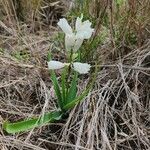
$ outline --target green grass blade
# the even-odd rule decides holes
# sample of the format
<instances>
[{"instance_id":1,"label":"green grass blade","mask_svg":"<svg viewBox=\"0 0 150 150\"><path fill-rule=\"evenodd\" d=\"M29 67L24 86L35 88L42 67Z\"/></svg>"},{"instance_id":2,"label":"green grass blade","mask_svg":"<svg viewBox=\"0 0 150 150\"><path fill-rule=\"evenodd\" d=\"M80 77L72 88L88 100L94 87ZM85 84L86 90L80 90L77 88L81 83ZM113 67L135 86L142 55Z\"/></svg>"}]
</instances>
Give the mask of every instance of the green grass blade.
<instances>
[{"instance_id":1,"label":"green grass blade","mask_svg":"<svg viewBox=\"0 0 150 150\"><path fill-rule=\"evenodd\" d=\"M45 114L41 117L39 119L39 117L26 120L14 123L12 123L4 122L3 127L4 130L8 133L14 134L17 133L27 131L33 128L41 126L47 123L56 121L57 120L61 119L62 113L59 111L53 111L55 112L50 112Z\"/></svg>"},{"instance_id":2,"label":"green grass blade","mask_svg":"<svg viewBox=\"0 0 150 150\"><path fill-rule=\"evenodd\" d=\"M52 59L51 56L51 52L48 51L47 60L48 61L50 61Z\"/></svg>"}]
</instances>

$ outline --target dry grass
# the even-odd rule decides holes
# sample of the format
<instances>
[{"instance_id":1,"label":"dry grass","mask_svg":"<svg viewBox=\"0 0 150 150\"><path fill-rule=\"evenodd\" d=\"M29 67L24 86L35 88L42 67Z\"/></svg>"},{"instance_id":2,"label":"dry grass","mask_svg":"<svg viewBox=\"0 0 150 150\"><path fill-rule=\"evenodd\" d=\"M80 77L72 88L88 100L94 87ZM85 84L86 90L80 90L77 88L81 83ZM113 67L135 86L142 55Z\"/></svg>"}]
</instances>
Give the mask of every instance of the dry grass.
<instances>
[{"instance_id":1,"label":"dry grass","mask_svg":"<svg viewBox=\"0 0 150 150\"><path fill-rule=\"evenodd\" d=\"M115 6L103 0L95 0L89 9L89 13L94 18L98 18L95 24L97 30L95 36L99 35L102 31L104 24L104 20L108 19L109 32L109 36L107 40L97 45L96 52L96 58L101 68L98 73L96 82L93 88L82 103L71 110L68 118L60 122L51 124L43 127L34 129L30 132L13 135L9 135L0 128L0 149L5 150L55 150L108 150L148 150L150 146L150 55L149 22L148 14L150 5L148 0L136 2L137 1L131 1L120 10L118 15L122 15L128 12L130 14L122 20L117 19L115 15ZM49 19L48 16L39 18L40 22L36 22L37 17L33 18L25 23L20 23L15 15L10 15L10 11L14 11L8 6L8 1L1 0L0 6L5 6L3 12L5 12L3 17L0 21L0 112L0 125L6 120L15 121L38 115L56 108L56 100L53 95L53 91L47 68L47 52L51 49L61 49L58 46L59 43L54 44L50 37L58 32L55 25L60 16L63 16L65 11L69 5L61 2L55 3L51 1L51 5L47 0L42 8L48 11L36 9L36 13L42 12L42 15L50 14ZM79 85L80 90L85 88L88 78L83 80L81 79ZM132 34L127 33L133 33L137 36L136 41L133 41ZM55 56L61 59L59 53ZM117 36L112 33L117 31ZM97 5L101 3L101 9Z\"/></svg>"}]
</instances>

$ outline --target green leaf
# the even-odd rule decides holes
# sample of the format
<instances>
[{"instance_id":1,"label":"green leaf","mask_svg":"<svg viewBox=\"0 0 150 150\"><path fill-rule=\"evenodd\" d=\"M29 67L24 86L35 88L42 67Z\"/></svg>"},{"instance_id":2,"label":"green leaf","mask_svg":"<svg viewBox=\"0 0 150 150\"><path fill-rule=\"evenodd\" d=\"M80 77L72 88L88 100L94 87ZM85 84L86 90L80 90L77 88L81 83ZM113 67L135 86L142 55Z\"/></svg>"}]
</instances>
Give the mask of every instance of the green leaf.
<instances>
[{"instance_id":1,"label":"green leaf","mask_svg":"<svg viewBox=\"0 0 150 150\"><path fill-rule=\"evenodd\" d=\"M77 92L77 78L78 80L77 76L78 78L78 73L76 72L74 72L74 77L73 78L68 92L67 95L66 99L65 104L67 104L74 100L76 96Z\"/></svg>"},{"instance_id":2,"label":"green leaf","mask_svg":"<svg viewBox=\"0 0 150 150\"><path fill-rule=\"evenodd\" d=\"M14 123L12 123L4 122L3 127L4 130L8 133L15 134L15 133L27 131L31 129L36 127L45 125L46 123L53 122L57 120L60 120L62 115L63 114L59 111L53 111L55 112L51 112L47 113L40 117L34 118L33 118L26 120Z\"/></svg>"},{"instance_id":3,"label":"green leaf","mask_svg":"<svg viewBox=\"0 0 150 150\"><path fill-rule=\"evenodd\" d=\"M58 101L58 105L62 110L63 106L62 97L60 88L56 75L54 71L52 71L54 70L50 71L50 75L52 76L50 76L54 87L55 93L57 97ZM51 52L48 52L48 56L46 57L48 57L48 61L52 60L51 59Z\"/></svg>"},{"instance_id":4,"label":"green leaf","mask_svg":"<svg viewBox=\"0 0 150 150\"><path fill-rule=\"evenodd\" d=\"M80 102L81 102L81 101L89 92L91 88L92 87L88 88L82 92L82 94L74 99L71 99L70 102L69 102L62 108L66 111L72 108L77 104Z\"/></svg>"},{"instance_id":5,"label":"green leaf","mask_svg":"<svg viewBox=\"0 0 150 150\"><path fill-rule=\"evenodd\" d=\"M53 83L54 89L58 100L58 104L61 109L63 108L62 96L60 88L58 82L55 72L52 70L51 73L51 79Z\"/></svg>"},{"instance_id":6,"label":"green leaf","mask_svg":"<svg viewBox=\"0 0 150 150\"><path fill-rule=\"evenodd\" d=\"M66 104L66 105L62 108L66 111L72 108L83 100L92 88L95 82L98 70L97 65L96 63L95 67L95 71L91 77L91 80L88 82L90 83L88 87L80 94L81 95L77 97L73 100L70 100L70 102Z\"/></svg>"},{"instance_id":7,"label":"green leaf","mask_svg":"<svg viewBox=\"0 0 150 150\"><path fill-rule=\"evenodd\" d=\"M66 77L67 71L67 67L65 67L62 74L61 78L62 92L62 102L64 106L64 103L66 99L66 94L67 90L66 85Z\"/></svg>"}]
</instances>

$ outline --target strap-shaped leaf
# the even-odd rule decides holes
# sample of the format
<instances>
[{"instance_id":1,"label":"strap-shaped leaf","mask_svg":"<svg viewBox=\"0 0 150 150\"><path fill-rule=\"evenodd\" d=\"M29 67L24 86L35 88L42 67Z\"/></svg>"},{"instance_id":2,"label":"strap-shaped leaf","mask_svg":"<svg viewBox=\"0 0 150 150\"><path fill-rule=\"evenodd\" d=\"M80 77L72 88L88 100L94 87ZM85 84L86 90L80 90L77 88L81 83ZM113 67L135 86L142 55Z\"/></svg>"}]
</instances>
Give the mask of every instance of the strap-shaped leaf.
<instances>
[{"instance_id":1,"label":"strap-shaped leaf","mask_svg":"<svg viewBox=\"0 0 150 150\"><path fill-rule=\"evenodd\" d=\"M67 88L66 81L67 83L66 79L67 71L67 67L65 67L62 73L61 78L61 82L62 88L61 86L62 90L62 101L63 105L64 105L66 98L66 93L67 95L66 91L67 93Z\"/></svg>"},{"instance_id":2,"label":"strap-shaped leaf","mask_svg":"<svg viewBox=\"0 0 150 150\"><path fill-rule=\"evenodd\" d=\"M66 104L66 105L62 108L66 111L72 108L77 104L81 102L89 92L93 86L95 82L98 70L97 65L96 63L95 68L95 70L92 76L91 75L91 80L89 82L89 86L77 97L73 100L70 100L70 102Z\"/></svg>"},{"instance_id":3,"label":"strap-shaped leaf","mask_svg":"<svg viewBox=\"0 0 150 150\"><path fill-rule=\"evenodd\" d=\"M51 73L51 79L53 83L54 89L58 100L58 104L61 109L63 108L62 96L60 88L56 75L54 71L53 70L49 73Z\"/></svg>"},{"instance_id":4,"label":"strap-shaped leaf","mask_svg":"<svg viewBox=\"0 0 150 150\"><path fill-rule=\"evenodd\" d=\"M10 123L6 122L3 124L3 129L8 133L15 134L15 133L27 131L31 129L36 127L45 125L46 123L53 122L57 120L60 120L62 115L63 114L59 111L53 111L55 112L51 112L47 113L40 117L34 118L33 118L26 120L14 123Z\"/></svg>"},{"instance_id":5,"label":"strap-shaped leaf","mask_svg":"<svg viewBox=\"0 0 150 150\"><path fill-rule=\"evenodd\" d=\"M71 99L70 102L69 102L62 108L66 111L72 108L77 104L80 102L82 101L80 100L84 100L83 99L89 92L91 88L92 87L90 87L86 89L81 93L83 94L79 94L81 95L75 98L76 99Z\"/></svg>"},{"instance_id":6,"label":"strap-shaped leaf","mask_svg":"<svg viewBox=\"0 0 150 150\"><path fill-rule=\"evenodd\" d=\"M65 104L67 104L74 100L76 96L77 92L77 85L78 73L74 71L74 76L71 83L70 87L68 91L66 99Z\"/></svg>"},{"instance_id":7,"label":"strap-shaped leaf","mask_svg":"<svg viewBox=\"0 0 150 150\"><path fill-rule=\"evenodd\" d=\"M54 88L56 96L57 96L58 101L58 105L62 110L63 105L61 92L57 78L55 73L52 69L52 71L50 71L50 75L52 76L50 76L53 83ZM48 52L48 56L46 57L48 57L48 61L52 60L51 59L51 52Z\"/></svg>"}]
</instances>

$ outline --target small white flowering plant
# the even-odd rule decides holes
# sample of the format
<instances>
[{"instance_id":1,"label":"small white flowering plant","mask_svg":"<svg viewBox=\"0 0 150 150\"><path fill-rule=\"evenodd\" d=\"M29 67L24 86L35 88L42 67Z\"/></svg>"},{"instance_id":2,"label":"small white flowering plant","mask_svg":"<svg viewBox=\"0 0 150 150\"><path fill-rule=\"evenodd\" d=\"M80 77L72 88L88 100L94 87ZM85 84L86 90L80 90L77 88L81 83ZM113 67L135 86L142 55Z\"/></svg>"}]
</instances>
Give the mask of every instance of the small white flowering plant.
<instances>
[{"instance_id":1,"label":"small white flowering plant","mask_svg":"<svg viewBox=\"0 0 150 150\"><path fill-rule=\"evenodd\" d=\"M77 94L78 90L77 88L78 80L78 75L81 74L85 74L89 73L91 66L90 64L80 62L80 57L81 55L80 48L82 44L85 39L89 39L94 31L94 30L95 29L91 28L91 23L89 20L83 21L82 22L83 16L82 14L81 16L76 19L75 25L75 29L72 29L65 18L61 19L58 23L58 25L62 30L65 34L65 51L67 58L66 62L57 61L52 59L50 54L49 52L48 59L48 67L50 71L50 74L55 93L55 94L57 98L58 109L52 112L46 113L43 115L39 117L30 119L24 121L13 123L4 122L3 128L9 133L15 133L29 130L30 129L52 122L62 119L63 117L68 111L70 109L80 102L88 93L92 86L94 82L94 78L93 78L88 87L84 90L79 95ZM55 73L56 69L61 69L61 75L60 82L58 79Z\"/></svg>"}]
</instances>

